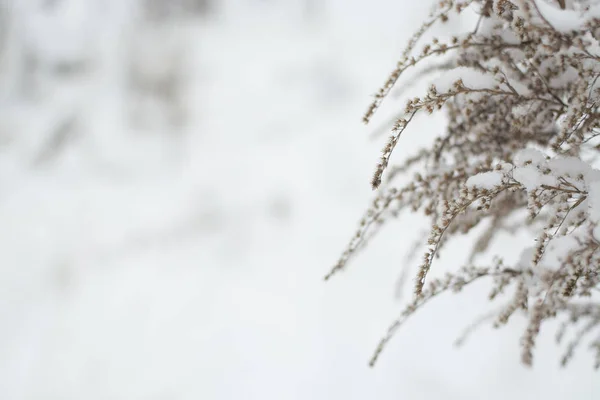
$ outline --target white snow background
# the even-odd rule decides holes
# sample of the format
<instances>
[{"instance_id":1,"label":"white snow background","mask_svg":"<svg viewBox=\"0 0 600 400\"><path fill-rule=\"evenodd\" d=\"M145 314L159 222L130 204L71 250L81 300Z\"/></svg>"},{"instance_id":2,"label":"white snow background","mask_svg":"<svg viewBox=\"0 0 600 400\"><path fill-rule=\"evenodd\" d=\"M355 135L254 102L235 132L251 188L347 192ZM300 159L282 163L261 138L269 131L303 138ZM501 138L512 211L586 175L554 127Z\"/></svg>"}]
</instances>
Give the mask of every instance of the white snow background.
<instances>
[{"instance_id":1,"label":"white snow background","mask_svg":"<svg viewBox=\"0 0 600 400\"><path fill-rule=\"evenodd\" d=\"M369 135L392 114L401 99L390 99L370 128L360 124L362 113L432 4L428 1L342 0L315 1L315 15L304 14L301 0L222 0L208 19L159 28L140 27L135 21L134 0L63 0L46 12L41 0L4 0L1 7L10 15L9 40L3 45L0 96L0 399L203 399L566 399L599 399L600 379L585 351L578 353L569 368L561 370L552 330L542 329L531 371L519 365L519 340L524 320L497 331L484 326L459 350L452 344L463 328L488 308L485 288L468 289L459 296L442 296L408 321L372 370L366 365L374 347L407 298L395 298L395 282L404 266L403 257L426 225L416 216L405 215L385 230L346 270L325 284L322 279L342 251L373 194L368 184L384 138ZM148 104L134 125L130 119L132 99L127 96L125 60L133 56L148 74L159 74L181 57L185 70L185 125L172 129L162 123L159 106ZM405 134L396 152L399 160L441 130L442 116L418 120ZM36 54L41 65L84 64L84 72L59 78L37 73L35 83L24 77L26 49ZM470 241L458 241L433 268L443 270L463 261ZM71 133L56 154L45 152L50 136L65 123ZM427 85L406 89L417 93ZM510 237L500 247L510 249Z\"/></svg>"}]
</instances>

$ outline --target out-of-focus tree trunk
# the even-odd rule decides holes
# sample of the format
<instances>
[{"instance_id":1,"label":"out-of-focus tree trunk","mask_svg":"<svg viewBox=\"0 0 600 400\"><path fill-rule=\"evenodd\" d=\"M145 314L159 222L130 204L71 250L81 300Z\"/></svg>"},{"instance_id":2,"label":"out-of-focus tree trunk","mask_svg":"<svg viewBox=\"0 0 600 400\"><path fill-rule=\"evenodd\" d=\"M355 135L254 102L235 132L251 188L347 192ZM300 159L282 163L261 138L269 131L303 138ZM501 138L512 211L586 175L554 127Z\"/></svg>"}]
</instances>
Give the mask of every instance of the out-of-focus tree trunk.
<instances>
[{"instance_id":1,"label":"out-of-focus tree trunk","mask_svg":"<svg viewBox=\"0 0 600 400\"><path fill-rule=\"evenodd\" d=\"M187 124L188 113L185 100L187 87L189 55L186 50L187 44L185 30L196 24L198 19L207 17L214 10L215 0L141 0L141 17L135 29L127 64L127 77L131 106L131 122L141 128L152 128L160 126L168 128L169 132L176 132Z\"/></svg>"},{"instance_id":2,"label":"out-of-focus tree trunk","mask_svg":"<svg viewBox=\"0 0 600 400\"><path fill-rule=\"evenodd\" d=\"M144 0L143 8L147 19L157 22L174 19L190 17L207 17L214 9L215 5L214 0Z\"/></svg>"},{"instance_id":3,"label":"out-of-focus tree trunk","mask_svg":"<svg viewBox=\"0 0 600 400\"><path fill-rule=\"evenodd\" d=\"M324 0L303 0L303 9L305 18L309 21L315 20L321 13L323 6Z\"/></svg>"}]
</instances>

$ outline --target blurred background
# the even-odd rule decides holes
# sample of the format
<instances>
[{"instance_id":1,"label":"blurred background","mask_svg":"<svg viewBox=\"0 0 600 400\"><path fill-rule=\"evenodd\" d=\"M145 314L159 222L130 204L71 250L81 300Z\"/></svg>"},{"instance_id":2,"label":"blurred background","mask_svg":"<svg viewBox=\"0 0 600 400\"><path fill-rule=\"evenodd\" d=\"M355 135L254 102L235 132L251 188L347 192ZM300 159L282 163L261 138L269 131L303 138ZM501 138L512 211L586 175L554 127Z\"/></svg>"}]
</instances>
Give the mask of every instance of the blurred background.
<instances>
[{"instance_id":1,"label":"blurred background","mask_svg":"<svg viewBox=\"0 0 600 400\"><path fill-rule=\"evenodd\" d=\"M540 337L534 370L519 365L519 339L524 320L497 332L485 327L459 350L451 346L466 325L487 309L485 288L468 291L459 297L442 297L414 317L396 337L373 370L366 365L376 343L408 297L397 289L406 254L427 225L409 214L387 228L345 272L326 284L322 279L342 251L372 196L368 183L386 130L406 92L399 90L369 128L360 124L362 112L431 6L429 1L355 0L0 0L0 399L414 399L599 398L600 380L585 352L577 354L569 369L560 370L551 332ZM443 115L418 122L405 139L402 154L410 153L442 129ZM443 255L457 264L463 261L465 241ZM436 31L462 28L458 21ZM408 89L416 93L427 85L416 85Z\"/></svg>"}]
</instances>

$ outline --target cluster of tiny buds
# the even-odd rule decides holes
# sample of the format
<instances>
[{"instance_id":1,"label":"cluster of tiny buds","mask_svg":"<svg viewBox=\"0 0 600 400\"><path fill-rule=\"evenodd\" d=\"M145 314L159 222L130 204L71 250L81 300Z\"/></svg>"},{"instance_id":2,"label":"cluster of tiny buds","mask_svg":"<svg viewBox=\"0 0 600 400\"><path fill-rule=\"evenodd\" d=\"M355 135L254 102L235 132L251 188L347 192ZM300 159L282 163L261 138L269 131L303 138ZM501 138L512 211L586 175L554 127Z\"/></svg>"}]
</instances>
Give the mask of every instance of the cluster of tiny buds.
<instances>
[{"instance_id":1,"label":"cluster of tiny buds","mask_svg":"<svg viewBox=\"0 0 600 400\"><path fill-rule=\"evenodd\" d=\"M530 321L522 340L522 361L529 366L533 360L533 348L542 323L547 319L564 315L570 318L574 312L573 299L590 299L593 292L600 291L597 221L590 218L589 207L591 169L584 171L578 166L600 158L600 59L596 50L600 45L600 19L583 13L579 29L559 29L541 13L535 0L440 0L429 18L411 38L397 65L377 93L364 118L367 123L406 70L417 67L441 55L445 62L427 68L428 73L455 70L461 74L446 83L430 84L423 95L408 99L385 144L371 181L372 188L377 190L375 200L361 221L358 229L330 274L343 269L348 261L384 223L405 210L421 211L430 221L429 236L423 239L426 245L415 279L414 296L378 347L372 362L376 360L386 342L407 317L439 293L446 291L457 292L474 280L487 277L493 279L489 300L509 299L492 318L494 327L503 326L517 312L525 313ZM497 261L493 267L467 267L441 278L428 278L434 262L454 236L471 235L476 241L468 263L477 262L500 232L514 233L520 230L528 231L533 240L523 247L519 264L508 267ZM427 147L394 166L393 154L416 113L430 114L438 110L447 112L446 130ZM433 25L447 21L467 9L472 9L480 16L473 30L443 39L434 37L421 46L421 41ZM600 332L600 307L578 310L577 319L588 321L587 330L576 337ZM560 253L555 244L567 237L573 238L568 248ZM519 154L523 149L539 151L539 156L524 159ZM576 347L576 343L570 343L562 360L566 363ZM567 157L578 160L566 166L551 161ZM553 257L558 257L558 271L547 266ZM600 336L595 341L600 359ZM567 7L563 0L554 0L562 8ZM400 176L407 178L398 186Z\"/></svg>"}]
</instances>

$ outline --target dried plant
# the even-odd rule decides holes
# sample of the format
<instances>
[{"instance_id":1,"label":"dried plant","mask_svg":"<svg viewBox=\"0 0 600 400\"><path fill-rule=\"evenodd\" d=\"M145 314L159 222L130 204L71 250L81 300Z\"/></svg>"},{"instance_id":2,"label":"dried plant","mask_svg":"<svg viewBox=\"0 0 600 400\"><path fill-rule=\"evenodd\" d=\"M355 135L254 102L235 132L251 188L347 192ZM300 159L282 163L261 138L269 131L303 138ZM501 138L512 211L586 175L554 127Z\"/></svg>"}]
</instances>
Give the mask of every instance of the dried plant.
<instances>
[{"instance_id":1,"label":"dried plant","mask_svg":"<svg viewBox=\"0 0 600 400\"><path fill-rule=\"evenodd\" d=\"M551 319L562 321L557 336L559 344L568 329L574 332L560 363L566 364L582 341L587 340L595 358L595 368L600 367L600 262L600 171L596 169L600 154L600 8L582 1L526 0L440 0L429 18L410 40L398 64L375 97L364 117L364 123L368 122L406 70L426 65L430 59L441 58L443 69L425 95L408 101L385 146L371 182L376 195L349 244L326 278L344 269L351 258L383 224L404 209L422 212L431 222L431 230L415 281L413 298L389 329L370 361L373 365L386 344L408 317L440 293L458 292L471 283L482 280L490 280L489 301L504 301L467 330L489 321L496 327L504 326L516 312L525 315L529 323L521 339L522 363L531 366L535 343L542 324ZM400 165L392 166L392 154L416 114L444 110L447 117L445 131L429 147L409 157ZM427 278L434 260L453 237L464 234L477 235L469 265L442 278ZM502 231L513 233L524 230L531 233L531 243L523 247L517 262L506 266L501 253L490 266L474 264L480 256L489 253L490 244ZM475 10L478 18L471 31L442 40L433 38L418 51L417 47L431 27L459 17L465 10ZM398 184L398 178L414 172L414 178L406 184Z\"/></svg>"}]
</instances>

